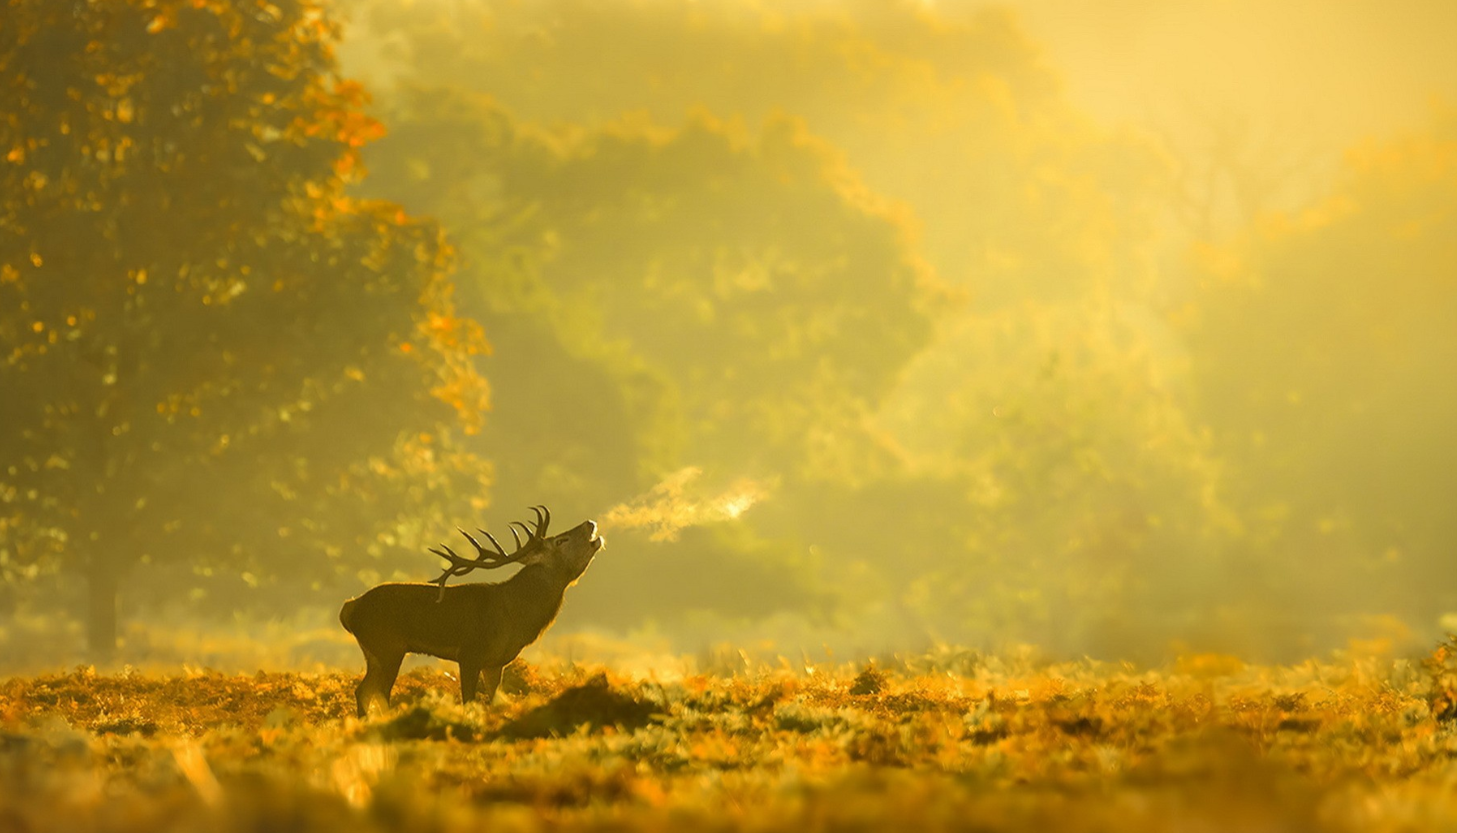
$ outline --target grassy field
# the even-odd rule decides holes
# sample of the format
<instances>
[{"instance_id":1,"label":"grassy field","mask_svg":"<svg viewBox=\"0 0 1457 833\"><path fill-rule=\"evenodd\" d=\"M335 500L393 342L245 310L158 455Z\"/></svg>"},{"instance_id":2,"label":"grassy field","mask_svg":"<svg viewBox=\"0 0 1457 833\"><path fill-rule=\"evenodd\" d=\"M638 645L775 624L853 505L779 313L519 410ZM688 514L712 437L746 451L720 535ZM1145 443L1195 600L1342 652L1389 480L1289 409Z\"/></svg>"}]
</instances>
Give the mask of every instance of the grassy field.
<instances>
[{"instance_id":1,"label":"grassy field","mask_svg":"<svg viewBox=\"0 0 1457 833\"><path fill-rule=\"evenodd\" d=\"M939 830L1457 830L1457 735L1452 718L1454 663L1448 645L1424 661L1342 658L1287 667L1252 667L1226 656L1195 656L1156 672L1090 663L1047 665L1030 660L954 653L835 668L769 667L663 677L553 661L511 667L495 705L460 707L453 678L422 668L401 676L392 712L366 722L352 717L354 673L97 673L85 667L66 674L8 678L0 687L0 831L372 831L709 829L794 830L934 829Z\"/></svg>"}]
</instances>

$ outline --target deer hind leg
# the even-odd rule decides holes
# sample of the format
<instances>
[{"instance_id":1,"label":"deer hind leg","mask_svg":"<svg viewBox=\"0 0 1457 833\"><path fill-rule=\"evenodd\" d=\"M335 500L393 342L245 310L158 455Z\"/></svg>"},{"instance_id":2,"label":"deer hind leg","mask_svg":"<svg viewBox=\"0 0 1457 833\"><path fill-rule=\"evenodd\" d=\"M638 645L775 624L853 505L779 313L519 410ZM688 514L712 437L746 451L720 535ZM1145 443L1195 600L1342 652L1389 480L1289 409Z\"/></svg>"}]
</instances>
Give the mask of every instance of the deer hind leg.
<instances>
[{"instance_id":1,"label":"deer hind leg","mask_svg":"<svg viewBox=\"0 0 1457 833\"><path fill-rule=\"evenodd\" d=\"M483 671L481 677L482 685L481 689L484 701L489 705L492 701L502 678L503 666L495 665L488 665Z\"/></svg>"},{"instance_id":2,"label":"deer hind leg","mask_svg":"<svg viewBox=\"0 0 1457 833\"><path fill-rule=\"evenodd\" d=\"M368 717L369 706L373 703L380 703L383 708L388 709L391 692L404 656L404 652L393 652L377 654L360 646L366 658L367 667L365 675L356 689L356 701L359 718Z\"/></svg>"},{"instance_id":3,"label":"deer hind leg","mask_svg":"<svg viewBox=\"0 0 1457 833\"><path fill-rule=\"evenodd\" d=\"M459 662L460 672L461 698L463 704L473 702L476 698L478 690L483 693L485 702L489 704L492 700L500 681L503 668L498 665L488 664L477 658L462 657Z\"/></svg>"}]
</instances>

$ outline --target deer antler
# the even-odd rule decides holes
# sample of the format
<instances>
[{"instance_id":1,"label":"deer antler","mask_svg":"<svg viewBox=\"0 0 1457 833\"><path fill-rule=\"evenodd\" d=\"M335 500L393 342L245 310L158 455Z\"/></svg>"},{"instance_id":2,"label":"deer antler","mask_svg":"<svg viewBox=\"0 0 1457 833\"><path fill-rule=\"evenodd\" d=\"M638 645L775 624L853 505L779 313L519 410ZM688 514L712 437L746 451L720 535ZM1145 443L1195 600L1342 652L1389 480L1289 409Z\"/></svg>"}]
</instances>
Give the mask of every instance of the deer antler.
<instances>
[{"instance_id":1,"label":"deer antler","mask_svg":"<svg viewBox=\"0 0 1457 833\"><path fill-rule=\"evenodd\" d=\"M494 569L518 562L541 546L550 522L550 513L545 505L529 507L536 516L535 530L523 523L513 520L508 526L515 544L515 550L508 554L492 534L482 529L477 530L494 546L494 552L487 549L474 537L462 529L457 529L479 553L476 558L465 558L454 552L448 545L442 544L439 549L429 547L429 551L447 560L450 564L441 575L432 581L440 586L437 602L443 601L446 584L450 577L464 575L476 569ZM518 525L527 536L525 543L518 536L516 530Z\"/></svg>"}]
</instances>

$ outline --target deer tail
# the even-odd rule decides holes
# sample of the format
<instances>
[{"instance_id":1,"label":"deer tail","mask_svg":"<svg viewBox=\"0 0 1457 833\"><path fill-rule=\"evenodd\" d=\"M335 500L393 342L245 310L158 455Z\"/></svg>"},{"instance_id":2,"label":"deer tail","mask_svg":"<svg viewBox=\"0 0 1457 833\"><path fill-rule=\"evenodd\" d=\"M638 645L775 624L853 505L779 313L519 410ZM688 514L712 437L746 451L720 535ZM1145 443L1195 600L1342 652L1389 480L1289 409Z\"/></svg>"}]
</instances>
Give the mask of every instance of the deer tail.
<instances>
[{"instance_id":1,"label":"deer tail","mask_svg":"<svg viewBox=\"0 0 1457 833\"><path fill-rule=\"evenodd\" d=\"M355 607L357 603L358 599L350 599L343 604L339 616L340 622L344 629L352 634L354 632L351 623Z\"/></svg>"}]
</instances>

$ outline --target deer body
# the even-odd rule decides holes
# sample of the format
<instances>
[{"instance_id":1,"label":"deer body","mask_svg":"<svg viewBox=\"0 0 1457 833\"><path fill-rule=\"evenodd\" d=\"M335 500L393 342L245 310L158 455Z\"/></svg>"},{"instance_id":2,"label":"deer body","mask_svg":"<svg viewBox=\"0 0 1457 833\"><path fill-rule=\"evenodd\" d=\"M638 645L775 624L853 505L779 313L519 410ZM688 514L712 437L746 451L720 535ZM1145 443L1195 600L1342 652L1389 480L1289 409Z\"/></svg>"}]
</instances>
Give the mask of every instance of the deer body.
<instances>
[{"instance_id":1,"label":"deer body","mask_svg":"<svg viewBox=\"0 0 1457 833\"><path fill-rule=\"evenodd\" d=\"M481 559L463 560L446 547L441 555L452 560L452 566L434 583L384 583L345 603L340 613L341 624L354 636L366 658L366 674L355 692L358 714L366 717L371 704L382 702L386 707L401 663L407 653L424 654L458 662L462 703L473 701L480 686L488 703L497 689L503 668L547 629L561 608L565 591L580 577L604 543L591 520L553 538L544 537L548 515L541 515L537 530L509 557L498 546L499 559L477 544ZM445 586L444 581L471 568L502 566L507 563L522 563L522 570L504 582Z\"/></svg>"}]
</instances>

